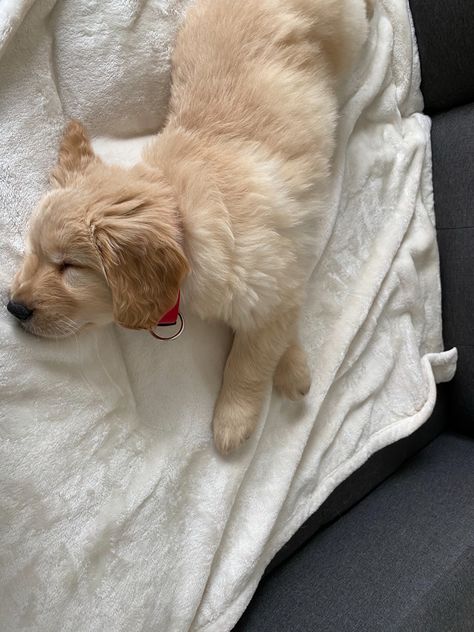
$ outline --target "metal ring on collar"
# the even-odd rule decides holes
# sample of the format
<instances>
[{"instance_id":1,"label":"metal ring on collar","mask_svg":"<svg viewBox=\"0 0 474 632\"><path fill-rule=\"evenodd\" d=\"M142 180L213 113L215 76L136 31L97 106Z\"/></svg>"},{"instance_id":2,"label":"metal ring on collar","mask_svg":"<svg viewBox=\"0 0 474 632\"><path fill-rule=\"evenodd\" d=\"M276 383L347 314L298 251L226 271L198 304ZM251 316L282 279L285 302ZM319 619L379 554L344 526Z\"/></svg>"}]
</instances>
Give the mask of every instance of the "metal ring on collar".
<instances>
[{"instance_id":1,"label":"metal ring on collar","mask_svg":"<svg viewBox=\"0 0 474 632\"><path fill-rule=\"evenodd\" d=\"M164 337L157 334L156 330L160 325L156 325L148 331L154 338L163 341L170 341L175 339L181 335L184 329L184 319L180 312L178 314L179 324L179 328L177 332L172 335L168 337Z\"/></svg>"}]
</instances>

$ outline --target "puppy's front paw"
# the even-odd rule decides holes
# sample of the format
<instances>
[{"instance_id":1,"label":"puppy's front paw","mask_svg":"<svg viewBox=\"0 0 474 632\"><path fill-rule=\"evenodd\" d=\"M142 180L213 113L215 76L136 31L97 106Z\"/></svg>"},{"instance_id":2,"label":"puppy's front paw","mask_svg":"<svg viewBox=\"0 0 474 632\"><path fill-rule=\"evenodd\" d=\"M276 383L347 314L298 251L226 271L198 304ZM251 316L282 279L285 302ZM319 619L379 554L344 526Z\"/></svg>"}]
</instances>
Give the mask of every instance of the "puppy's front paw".
<instances>
[{"instance_id":1,"label":"puppy's front paw","mask_svg":"<svg viewBox=\"0 0 474 632\"><path fill-rule=\"evenodd\" d=\"M305 352L300 346L295 344L289 347L280 360L274 375L273 381L276 389L282 396L294 401L301 399L309 392L311 385L311 375Z\"/></svg>"},{"instance_id":2,"label":"puppy's front paw","mask_svg":"<svg viewBox=\"0 0 474 632\"><path fill-rule=\"evenodd\" d=\"M254 430L257 424L260 411L247 402L230 401L226 401L226 398L221 396L217 402L213 420L213 430L215 446L221 454L226 455L232 452L242 445L249 437Z\"/></svg>"}]
</instances>

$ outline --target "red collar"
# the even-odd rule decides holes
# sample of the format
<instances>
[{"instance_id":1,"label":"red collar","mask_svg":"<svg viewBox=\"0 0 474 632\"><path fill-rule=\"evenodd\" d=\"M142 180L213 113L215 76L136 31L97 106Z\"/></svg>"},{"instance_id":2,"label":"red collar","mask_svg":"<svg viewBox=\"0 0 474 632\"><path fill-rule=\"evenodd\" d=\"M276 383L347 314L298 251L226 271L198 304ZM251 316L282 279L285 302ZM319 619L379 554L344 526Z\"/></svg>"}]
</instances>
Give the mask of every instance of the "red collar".
<instances>
[{"instance_id":1,"label":"red collar","mask_svg":"<svg viewBox=\"0 0 474 632\"><path fill-rule=\"evenodd\" d=\"M178 291L178 295L176 303L159 321L158 324L160 326L168 326L177 324L178 319L180 303L180 291Z\"/></svg>"},{"instance_id":2,"label":"red collar","mask_svg":"<svg viewBox=\"0 0 474 632\"><path fill-rule=\"evenodd\" d=\"M179 291L176 303L173 308L166 313L155 326L150 329L149 332L153 337L159 340L166 341L173 340L180 336L184 329L184 319L179 311L180 301L180 293ZM170 336L163 336L157 333L157 327L177 325L179 321L178 330Z\"/></svg>"}]
</instances>

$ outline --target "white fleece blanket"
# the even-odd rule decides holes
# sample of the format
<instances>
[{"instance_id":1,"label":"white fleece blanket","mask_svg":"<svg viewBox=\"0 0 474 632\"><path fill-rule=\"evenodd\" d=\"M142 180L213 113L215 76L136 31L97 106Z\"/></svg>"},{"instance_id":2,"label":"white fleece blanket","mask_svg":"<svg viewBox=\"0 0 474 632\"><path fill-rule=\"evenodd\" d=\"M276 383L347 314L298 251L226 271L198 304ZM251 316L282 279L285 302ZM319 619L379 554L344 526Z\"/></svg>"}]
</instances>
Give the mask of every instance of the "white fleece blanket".
<instances>
[{"instance_id":1,"label":"white fleece blanket","mask_svg":"<svg viewBox=\"0 0 474 632\"><path fill-rule=\"evenodd\" d=\"M42 632L229 631L246 607L269 560L331 492L375 451L413 432L429 415L435 402L436 382L453 376L456 351L442 353L440 290L430 170L429 121L420 113L419 69L406 0L379 0L366 53L344 90L332 201L328 209L334 220L323 257L315 265L301 332L311 358L315 381L305 404L294 404L270 395L257 433L237 455L223 459L213 449L209 424L231 335L224 327L206 324L188 315L186 333L173 344L155 343L149 335L111 327L62 342L39 340L21 333L4 309L0 314L0 628L6 632L33 629ZM79 117L96 135L135 136L156 131L165 118L169 84L169 51L186 0L2 0L0 4L0 281L5 288L20 258L26 220L47 183L61 129L67 117Z\"/></svg>"}]
</instances>

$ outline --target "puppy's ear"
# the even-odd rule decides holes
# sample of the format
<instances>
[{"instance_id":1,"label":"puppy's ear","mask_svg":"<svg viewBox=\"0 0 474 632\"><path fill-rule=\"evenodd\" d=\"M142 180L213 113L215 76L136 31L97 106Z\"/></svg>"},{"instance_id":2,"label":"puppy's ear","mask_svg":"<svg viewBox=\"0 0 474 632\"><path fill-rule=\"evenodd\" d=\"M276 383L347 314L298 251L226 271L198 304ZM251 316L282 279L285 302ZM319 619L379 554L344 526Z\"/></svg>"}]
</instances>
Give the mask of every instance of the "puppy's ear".
<instances>
[{"instance_id":1,"label":"puppy's ear","mask_svg":"<svg viewBox=\"0 0 474 632\"><path fill-rule=\"evenodd\" d=\"M60 145L57 165L53 170L50 177L51 185L58 187L65 187L78 174L83 173L87 166L93 161L98 159L94 153L88 136L82 125L77 120L71 120L66 127Z\"/></svg>"},{"instance_id":2,"label":"puppy's ear","mask_svg":"<svg viewBox=\"0 0 474 632\"><path fill-rule=\"evenodd\" d=\"M90 228L112 296L115 322L125 327L133 329L148 329L157 324L162 316L174 306L181 283L189 271L188 262L179 243L173 235L177 230L161 217L159 210L144 202L135 200L132 207L129 202L120 202L106 214L92 221Z\"/></svg>"}]
</instances>

